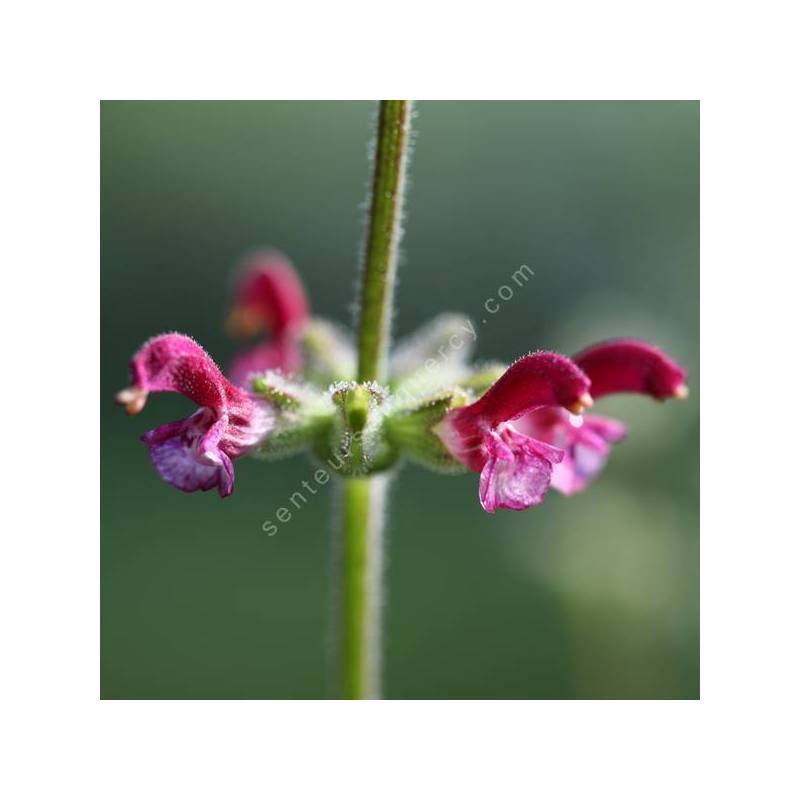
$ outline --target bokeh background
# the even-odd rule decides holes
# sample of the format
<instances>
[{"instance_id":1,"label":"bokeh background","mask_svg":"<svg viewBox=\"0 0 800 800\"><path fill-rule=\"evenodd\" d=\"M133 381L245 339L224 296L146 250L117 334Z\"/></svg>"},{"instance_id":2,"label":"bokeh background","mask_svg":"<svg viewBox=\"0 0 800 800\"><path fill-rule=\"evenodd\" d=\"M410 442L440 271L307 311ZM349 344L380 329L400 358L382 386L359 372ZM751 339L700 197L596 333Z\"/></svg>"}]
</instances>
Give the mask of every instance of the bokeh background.
<instances>
[{"instance_id":1,"label":"bokeh background","mask_svg":"<svg viewBox=\"0 0 800 800\"><path fill-rule=\"evenodd\" d=\"M465 311L479 323L478 357L510 360L536 347L569 353L599 338L631 334L660 344L691 370L689 401L660 404L638 397L604 399L599 410L629 423L629 440L616 448L602 478L580 497L550 496L542 507L525 512L482 513L477 500L477 476L445 477L405 466L392 486L384 690L388 698L697 698L699 694L699 105L694 102L425 102L418 104L406 232L397 294L395 332L400 337L442 310ZM363 219L374 104L351 102L112 102L102 103L102 437L102 697L107 698L318 698L327 696L326 661L334 487L329 484L271 538L261 527L315 469L303 456L275 464L238 460L235 494L223 503L215 493L184 495L158 480L137 437L148 428L186 415L192 406L180 396L155 395L140 417L128 418L112 404L113 393L127 382L127 359L146 337L169 329L193 334L223 365L241 344L227 340L221 326L230 286L230 270L248 249L267 244L289 254L306 281L316 313L349 323ZM523 263L536 275L490 318L483 306Z\"/></svg>"}]
</instances>

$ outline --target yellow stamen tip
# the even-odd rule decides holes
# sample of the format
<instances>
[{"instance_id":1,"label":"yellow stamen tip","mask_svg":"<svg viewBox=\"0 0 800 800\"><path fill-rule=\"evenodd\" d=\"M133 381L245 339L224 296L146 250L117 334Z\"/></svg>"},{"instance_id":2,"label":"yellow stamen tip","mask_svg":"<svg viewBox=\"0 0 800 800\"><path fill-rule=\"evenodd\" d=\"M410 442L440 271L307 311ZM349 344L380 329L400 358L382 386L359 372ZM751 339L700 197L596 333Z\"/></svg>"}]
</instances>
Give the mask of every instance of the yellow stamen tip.
<instances>
[{"instance_id":1,"label":"yellow stamen tip","mask_svg":"<svg viewBox=\"0 0 800 800\"><path fill-rule=\"evenodd\" d=\"M575 402L570 405L566 406L567 410L576 415L580 415L586 409L591 407L594 401L588 393L583 393Z\"/></svg>"},{"instance_id":2,"label":"yellow stamen tip","mask_svg":"<svg viewBox=\"0 0 800 800\"><path fill-rule=\"evenodd\" d=\"M125 410L128 415L135 415L141 412L146 403L148 395L148 390L133 386L124 389L117 393L114 401L119 405L124 406Z\"/></svg>"}]
</instances>

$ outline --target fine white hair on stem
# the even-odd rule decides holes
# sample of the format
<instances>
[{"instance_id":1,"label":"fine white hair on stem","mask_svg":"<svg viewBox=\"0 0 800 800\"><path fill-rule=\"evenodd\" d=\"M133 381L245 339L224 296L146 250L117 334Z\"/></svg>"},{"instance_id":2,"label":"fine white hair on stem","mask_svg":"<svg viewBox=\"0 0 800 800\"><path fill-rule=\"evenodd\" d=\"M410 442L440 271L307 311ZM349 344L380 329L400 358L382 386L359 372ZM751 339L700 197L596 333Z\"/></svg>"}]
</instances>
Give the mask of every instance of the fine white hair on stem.
<instances>
[{"instance_id":1,"label":"fine white hair on stem","mask_svg":"<svg viewBox=\"0 0 800 800\"><path fill-rule=\"evenodd\" d=\"M368 520L367 529L367 589L364 631L365 639L363 651L365 661L363 669L364 677L364 694L367 699L378 699L381 695L382 657L383 648L382 635L382 621L386 600L387 533L386 528L386 515L391 478L390 474L381 474L370 479Z\"/></svg>"}]
</instances>

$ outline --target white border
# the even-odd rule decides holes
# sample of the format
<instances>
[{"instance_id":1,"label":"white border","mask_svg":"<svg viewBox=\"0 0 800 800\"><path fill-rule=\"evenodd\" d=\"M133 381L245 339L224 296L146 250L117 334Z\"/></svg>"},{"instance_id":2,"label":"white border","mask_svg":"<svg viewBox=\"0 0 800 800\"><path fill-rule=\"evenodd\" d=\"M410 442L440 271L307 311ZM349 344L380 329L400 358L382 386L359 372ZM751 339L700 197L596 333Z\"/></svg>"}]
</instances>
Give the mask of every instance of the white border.
<instances>
[{"instance_id":1,"label":"white border","mask_svg":"<svg viewBox=\"0 0 800 800\"><path fill-rule=\"evenodd\" d=\"M204 4L144 2L112 9L108 4L45 4L23 9L4 24L3 73L9 84L3 133L3 215L5 480L2 570L4 726L7 731L5 783L9 797L185 797L315 796L321 792L365 796L704 797L735 793L781 798L797 792L790 745L798 670L794 428L795 362L786 346L795 341L797 188L796 42L788 4L609 3L531 4L428 3L397 8L370 3L227 4ZM351 704L304 702L98 702L97 697L98 391L98 98L320 98L404 96L427 98L701 98L703 127L703 328L702 701L681 703L409 702Z\"/></svg>"}]
</instances>

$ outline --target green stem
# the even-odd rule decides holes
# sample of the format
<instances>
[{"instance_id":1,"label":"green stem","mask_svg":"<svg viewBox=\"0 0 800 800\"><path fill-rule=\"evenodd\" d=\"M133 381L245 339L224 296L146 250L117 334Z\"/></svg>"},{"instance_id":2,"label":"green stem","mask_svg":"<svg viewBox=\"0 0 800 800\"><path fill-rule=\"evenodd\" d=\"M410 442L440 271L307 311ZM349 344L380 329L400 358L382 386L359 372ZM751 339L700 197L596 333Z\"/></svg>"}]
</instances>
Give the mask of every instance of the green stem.
<instances>
[{"instance_id":1,"label":"green stem","mask_svg":"<svg viewBox=\"0 0 800 800\"><path fill-rule=\"evenodd\" d=\"M385 475L343 479L341 571L341 619L339 623L342 696L346 699L366 699L380 697L381 609L382 601L383 513L389 478ZM386 101L379 104L375 157L360 286L360 315L358 323L358 381L385 381L393 292L401 225L408 154L411 101Z\"/></svg>"},{"instance_id":2,"label":"green stem","mask_svg":"<svg viewBox=\"0 0 800 800\"><path fill-rule=\"evenodd\" d=\"M388 479L385 475L369 478L350 478L343 481L342 613L341 630L342 692L344 699L372 699L380 696L381 615L383 544L382 540L383 508Z\"/></svg>"},{"instance_id":3,"label":"green stem","mask_svg":"<svg viewBox=\"0 0 800 800\"><path fill-rule=\"evenodd\" d=\"M384 382L386 359L390 330L392 300L399 242L402 234L401 224L404 198L405 178L408 159L411 101L388 100L380 102L375 157L364 258L361 280L360 313L358 332L358 380Z\"/></svg>"}]
</instances>

